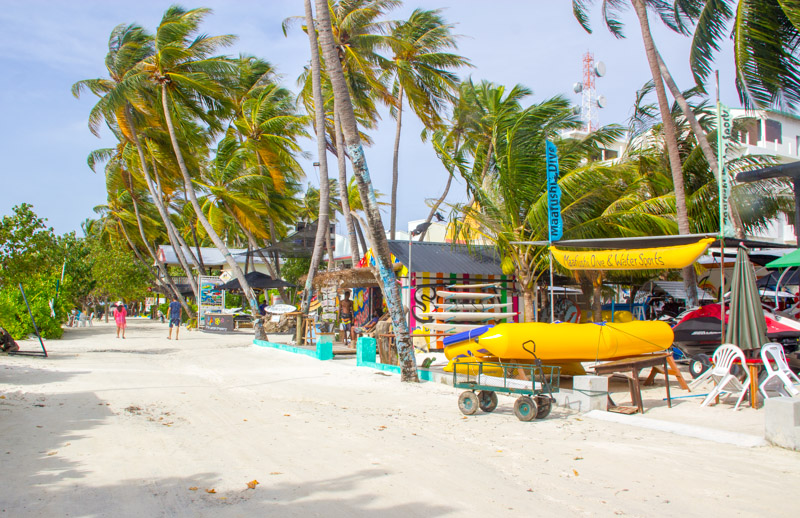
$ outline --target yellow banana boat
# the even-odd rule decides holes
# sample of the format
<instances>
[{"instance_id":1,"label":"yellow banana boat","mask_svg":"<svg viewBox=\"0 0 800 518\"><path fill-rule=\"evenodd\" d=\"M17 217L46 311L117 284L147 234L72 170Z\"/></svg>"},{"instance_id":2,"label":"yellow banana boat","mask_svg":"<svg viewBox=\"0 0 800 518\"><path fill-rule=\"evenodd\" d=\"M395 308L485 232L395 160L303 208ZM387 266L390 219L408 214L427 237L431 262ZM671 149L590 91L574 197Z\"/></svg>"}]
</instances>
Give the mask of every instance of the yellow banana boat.
<instances>
[{"instance_id":1,"label":"yellow banana boat","mask_svg":"<svg viewBox=\"0 0 800 518\"><path fill-rule=\"evenodd\" d=\"M561 363L603 360L610 360L662 351L672 346L674 335L668 323L657 321L633 321L624 323L581 324L565 323L508 323L471 330L446 338L444 353L450 362L467 360L476 361L498 358L505 361L517 359L531 360L535 357L546 363Z\"/></svg>"}]
</instances>

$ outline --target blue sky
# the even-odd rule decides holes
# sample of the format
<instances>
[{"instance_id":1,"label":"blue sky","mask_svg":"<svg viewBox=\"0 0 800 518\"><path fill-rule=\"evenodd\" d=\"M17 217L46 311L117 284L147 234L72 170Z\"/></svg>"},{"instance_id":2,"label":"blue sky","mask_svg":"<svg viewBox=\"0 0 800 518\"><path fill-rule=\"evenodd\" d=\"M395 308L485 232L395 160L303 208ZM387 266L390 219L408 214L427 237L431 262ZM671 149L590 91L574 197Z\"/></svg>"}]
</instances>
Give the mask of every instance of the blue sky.
<instances>
[{"instance_id":1,"label":"blue sky","mask_svg":"<svg viewBox=\"0 0 800 518\"><path fill-rule=\"evenodd\" d=\"M86 123L89 110L97 100L88 94L77 100L70 94L70 86L78 80L105 76L104 61L110 32L117 24L136 22L153 32L169 2L141 1L0 1L0 209L0 215L9 214L12 206L26 201L60 233L79 229L83 220L94 215L92 208L106 201L103 173L93 173L85 163L89 151L113 144L109 138L99 139L90 133ZM598 8L593 14L594 34L586 34L573 18L570 1L469 0L407 1L389 16L403 19L415 8L445 8L444 16L461 36L458 49L476 67L461 74L508 85L520 83L533 90L532 102L563 93L579 105L580 97L572 93L572 84L582 78L582 54L589 50L607 65L607 75L597 81L597 89L609 102L600 115L600 124L624 123L629 115L635 92L650 76L635 16L629 11L625 16L627 39L615 40L601 23ZM202 28L208 34L237 34L239 38L230 54L249 53L271 61L284 77L284 85L296 92L296 80L308 58L308 38L296 27L285 38L280 27L283 18L303 14L302 0L236 1L181 3L186 8L205 6L214 10ZM406 222L427 216L426 199L438 197L446 181L446 173L428 145L419 142L420 126L412 115L405 115L401 144L398 229L406 229ZM376 143L366 153L375 187L386 194L390 191L394 120L385 112L379 128L371 133ZM688 63L689 39L673 34L652 19L656 43L681 88L692 86ZM727 46L718 63L723 102L737 106L731 54ZM454 185L448 202L465 200L463 185ZM309 181L317 183L311 159L304 162ZM304 150L316 154L315 142L304 141Z\"/></svg>"}]
</instances>

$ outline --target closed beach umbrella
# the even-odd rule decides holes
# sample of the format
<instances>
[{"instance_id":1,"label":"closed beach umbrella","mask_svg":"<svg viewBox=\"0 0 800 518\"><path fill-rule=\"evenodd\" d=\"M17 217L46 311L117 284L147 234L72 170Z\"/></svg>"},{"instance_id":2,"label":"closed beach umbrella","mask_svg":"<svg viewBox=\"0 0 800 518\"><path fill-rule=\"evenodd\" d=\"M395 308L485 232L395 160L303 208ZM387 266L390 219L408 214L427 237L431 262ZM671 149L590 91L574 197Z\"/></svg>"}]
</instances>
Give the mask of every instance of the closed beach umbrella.
<instances>
[{"instance_id":1,"label":"closed beach umbrella","mask_svg":"<svg viewBox=\"0 0 800 518\"><path fill-rule=\"evenodd\" d=\"M767 342L765 317L758 290L754 269L743 247L739 247L737 254L733 275L728 325L725 335L725 342L734 344L743 350L759 349L763 344Z\"/></svg>"}]
</instances>

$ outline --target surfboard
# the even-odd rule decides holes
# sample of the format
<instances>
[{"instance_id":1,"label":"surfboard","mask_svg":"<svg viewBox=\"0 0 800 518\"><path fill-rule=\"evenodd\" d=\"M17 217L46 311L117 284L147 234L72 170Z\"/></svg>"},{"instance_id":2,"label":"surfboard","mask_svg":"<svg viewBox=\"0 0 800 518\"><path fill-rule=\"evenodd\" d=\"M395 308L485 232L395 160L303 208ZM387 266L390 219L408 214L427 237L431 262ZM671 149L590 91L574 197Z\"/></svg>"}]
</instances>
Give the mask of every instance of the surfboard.
<instances>
[{"instance_id":1,"label":"surfboard","mask_svg":"<svg viewBox=\"0 0 800 518\"><path fill-rule=\"evenodd\" d=\"M435 293L440 297L446 299L460 299L458 300L467 299L473 299L482 300L497 297L500 295L492 293L470 292L455 292L443 290L440 290Z\"/></svg>"},{"instance_id":2,"label":"surfboard","mask_svg":"<svg viewBox=\"0 0 800 518\"><path fill-rule=\"evenodd\" d=\"M493 309L498 309L510 307L513 303L510 302L506 303L485 303L451 302L447 302L445 303L432 303L433 306L437 308L445 308L445 311L483 311Z\"/></svg>"},{"instance_id":3,"label":"surfboard","mask_svg":"<svg viewBox=\"0 0 800 518\"><path fill-rule=\"evenodd\" d=\"M426 328L432 331L437 331L445 333L455 333L479 328L484 326L480 324L468 324L446 323L418 323L419 326Z\"/></svg>"},{"instance_id":4,"label":"surfboard","mask_svg":"<svg viewBox=\"0 0 800 518\"><path fill-rule=\"evenodd\" d=\"M424 312L416 314L418 318L433 318L437 320L448 322L475 322L493 320L500 320L511 317L516 316L517 312L507 312L503 313L499 312Z\"/></svg>"},{"instance_id":5,"label":"surfboard","mask_svg":"<svg viewBox=\"0 0 800 518\"><path fill-rule=\"evenodd\" d=\"M265 311L268 313L273 314L283 314L296 311L297 310L296 306L291 305L287 304L276 304L265 307Z\"/></svg>"},{"instance_id":6,"label":"surfboard","mask_svg":"<svg viewBox=\"0 0 800 518\"><path fill-rule=\"evenodd\" d=\"M484 283L482 284L458 284L448 285L448 288L459 289L468 289L496 287L502 287L500 283Z\"/></svg>"}]
</instances>

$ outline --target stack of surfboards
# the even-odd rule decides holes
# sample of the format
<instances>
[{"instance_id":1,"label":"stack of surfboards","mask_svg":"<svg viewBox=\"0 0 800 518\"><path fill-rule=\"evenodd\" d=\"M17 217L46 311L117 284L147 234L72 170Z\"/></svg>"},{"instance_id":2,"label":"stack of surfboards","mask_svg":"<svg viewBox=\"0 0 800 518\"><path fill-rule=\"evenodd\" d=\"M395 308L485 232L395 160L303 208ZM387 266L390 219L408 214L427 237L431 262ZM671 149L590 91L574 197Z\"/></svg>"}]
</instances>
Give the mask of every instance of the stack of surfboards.
<instances>
[{"instance_id":1,"label":"stack of surfboards","mask_svg":"<svg viewBox=\"0 0 800 518\"><path fill-rule=\"evenodd\" d=\"M436 294L438 301L431 304L437 310L418 314L421 318L434 318L435 322L423 324L430 330L448 333L455 333L477 328L492 322L498 322L516 315L517 313L507 311L512 307L512 302L500 303L498 290L505 289L498 283L488 283L486 284L456 284L448 286L446 290L437 290ZM489 288L494 291L481 291Z\"/></svg>"}]
</instances>

